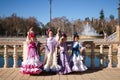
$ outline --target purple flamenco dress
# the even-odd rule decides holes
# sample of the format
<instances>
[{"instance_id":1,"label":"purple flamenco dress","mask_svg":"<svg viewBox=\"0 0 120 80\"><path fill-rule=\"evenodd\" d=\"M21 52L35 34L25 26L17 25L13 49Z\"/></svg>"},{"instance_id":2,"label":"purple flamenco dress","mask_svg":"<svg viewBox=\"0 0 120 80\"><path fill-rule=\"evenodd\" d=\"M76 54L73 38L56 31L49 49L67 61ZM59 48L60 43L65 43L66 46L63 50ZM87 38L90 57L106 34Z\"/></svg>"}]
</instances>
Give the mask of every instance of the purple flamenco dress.
<instances>
[{"instance_id":1,"label":"purple flamenco dress","mask_svg":"<svg viewBox=\"0 0 120 80\"><path fill-rule=\"evenodd\" d=\"M58 60L60 67L61 65L61 71L60 69L59 74L66 74L71 72L70 64L69 63L69 56L67 48L67 45L65 41L63 44L62 42L59 46L60 50L59 59Z\"/></svg>"},{"instance_id":2,"label":"purple flamenco dress","mask_svg":"<svg viewBox=\"0 0 120 80\"><path fill-rule=\"evenodd\" d=\"M45 54L47 57L46 64L44 66L44 70L47 71L58 71L62 68L58 65L57 60L57 42L55 38L54 37L50 37L47 39L46 50L46 54Z\"/></svg>"},{"instance_id":3,"label":"purple flamenco dress","mask_svg":"<svg viewBox=\"0 0 120 80\"><path fill-rule=\"evenodd\" d=\"M43 71L39 68L43 65L42 64L39 59L38 50L37 48L38 42L30 42L28 45L28 54L27 59L22 62L22 65L20 69L20 72L24 74L39 74Z\"/></svg>"}]
</instances>

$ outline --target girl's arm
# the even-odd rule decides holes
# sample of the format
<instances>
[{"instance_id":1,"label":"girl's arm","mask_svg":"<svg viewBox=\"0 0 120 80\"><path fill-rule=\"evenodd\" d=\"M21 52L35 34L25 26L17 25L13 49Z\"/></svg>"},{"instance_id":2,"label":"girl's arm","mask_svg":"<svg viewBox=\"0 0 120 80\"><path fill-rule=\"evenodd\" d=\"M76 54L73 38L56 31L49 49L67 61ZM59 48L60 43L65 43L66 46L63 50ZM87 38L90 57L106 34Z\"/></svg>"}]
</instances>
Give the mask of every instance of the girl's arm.
<instances>
[{"instance_id":1,"label":"girl's arm","mask_svg":"<svg viewBox=\"0 0 120 80\"><path fill-rule=\"evenodd\" d=\"M64 38L65 37L61 37L59 41L57 42L60 44L63 42Z\"/></svg>"},{"instance_id":2,"label":"girl's arm","mask_svg":"<svg viewBox=\"0 0 120 80\"><path fill-rule=\"evenodd\" d=\"M86 48L82 46L80 42L79 41L80 52L83 52Z\"/></svg>"},{"instance_id":3,"label":"girl's arm","mask_svg":"<svg viewBox=\"0 0 120 80\"><path fill-rule=\"evenodd\" d=\"M60 26L57 30L57 33L55 37L57 41L60 39Z\"/></svg>"},{"instance_id":4,"label":"girl's arm","mask_svg":"<svg viewBox=\"0 0 120 80\"><path fill-rule=\"evenodd\" d=\"M40 48L40 54L42 54L42 51L46 49L44 48L46 47L42 46Z\"/></svg>"}]
</instances>

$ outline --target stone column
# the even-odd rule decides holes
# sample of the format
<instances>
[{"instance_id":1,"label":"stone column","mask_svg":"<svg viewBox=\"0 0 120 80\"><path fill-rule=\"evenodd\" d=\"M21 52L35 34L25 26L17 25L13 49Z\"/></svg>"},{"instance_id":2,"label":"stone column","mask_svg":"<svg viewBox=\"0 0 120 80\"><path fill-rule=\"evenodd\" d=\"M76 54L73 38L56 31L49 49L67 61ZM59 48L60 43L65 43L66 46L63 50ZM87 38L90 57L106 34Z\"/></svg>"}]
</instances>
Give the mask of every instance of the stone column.
<instances>
[{"instance_id":1,"label":"stone column","mask_svg":"<svg viewBox=\"0 0 120 80\"><path fill-rule=\"evenodd\" d=\"M7 55L8 51L7 45L4 45L4 68L7 68L8 66L8 53Z\"/></svg>"},{"instance_id":2,"label":"stone column","mask_svg":"<svg viewBox=\"0 0 120 80\"><path fill-rule=\"evenodd\" d=\"M14 51L13 58L14 61L13 68L17 68L18 66L17 62L18 62L17 50L16 45L12 46L14 47Z\"/></svg>"},{"instance_id":3,"label":"stone column","mask_svg":"<svg viewBox=\"0 0 120 80\"><path fill-rule=\"evenodd\" d=\"M116 26L116 30L117 36L116 37L116 41L120 41L120 29L119 25Z\"/></svg>"},{"instance_id":4,"label":"stone column","mask_svg":"<svg viewBox=\"0 0 120 80\"><path fill-rule=\"evenodd\" d=\"M108 64L108 68L112 68L112 45L109 45L109 50L108 57L109 63Z\"/></svg>"},{"instance_id":5,"label":"stone column","mask_svg":"<svg viewBox=\"0 0 120 80\"><path fill-rule=\"evenodd\" d=\"M94 45L92 41L91 46L91 69L94 69L94 64L95 66L94 61Z\"/></svg>"},{"instance_id":6,"label":"stone column","mask_svg":"<svg viewBox=\"0 0 120 80\"><path fill-rule=\"evenodd\" d=\"M100 68L103 68L104 66L104 62L103 49L103 45L100 45Z\"/></svg>"},{"instance_id":7,"label":"stone column","mask_svg":"<svg viewBox=\"0 0 120 80\"><path fill-rule=\"evenodd\" d=\"M120 68L120 45L119 43L118 48L117 59L118 61L117 68Z\"/></svg>"},{"instance_id":8,"label":"stone column","mask_svg":"<svg viewBox=\"0 0 120 80\"><path fill-rule=\"evenodd\" d=\"M83 62L85 65L86 55L86 51L84 50L82 52L83 58Z\"/></svg>"}]
</instances>

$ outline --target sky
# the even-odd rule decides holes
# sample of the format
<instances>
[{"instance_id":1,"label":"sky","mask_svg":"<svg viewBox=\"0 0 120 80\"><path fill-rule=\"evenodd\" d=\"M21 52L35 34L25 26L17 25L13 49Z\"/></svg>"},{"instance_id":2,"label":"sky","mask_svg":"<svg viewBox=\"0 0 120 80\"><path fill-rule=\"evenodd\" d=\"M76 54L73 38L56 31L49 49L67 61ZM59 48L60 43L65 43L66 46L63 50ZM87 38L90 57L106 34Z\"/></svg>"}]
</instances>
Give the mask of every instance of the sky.
<instances>
[{"instance_id":1,"label":"sky","mask_svg":"<svg viewBox=\"0 0 120 80\"><path fill-rule=\"evenodd\" d=\"M118 18L118 12L117 7L118 9L118 4L119 0L52 0L52 18L65 16L65 17L71 21L76 19L80 19L83 20L87 17L89 17L91 20L92 16L94 18L99 18L101 9L103 9L105 17L108 18L109 18L110 15L114 15L115 18ZM25 18L34 17L39 21L45 24L50 21L50 3L49 5L50 0L0 0L0 16L3 17L11 16L14 13L16 13L17 16L23 17Z\"/></svg>"}]
</instances>

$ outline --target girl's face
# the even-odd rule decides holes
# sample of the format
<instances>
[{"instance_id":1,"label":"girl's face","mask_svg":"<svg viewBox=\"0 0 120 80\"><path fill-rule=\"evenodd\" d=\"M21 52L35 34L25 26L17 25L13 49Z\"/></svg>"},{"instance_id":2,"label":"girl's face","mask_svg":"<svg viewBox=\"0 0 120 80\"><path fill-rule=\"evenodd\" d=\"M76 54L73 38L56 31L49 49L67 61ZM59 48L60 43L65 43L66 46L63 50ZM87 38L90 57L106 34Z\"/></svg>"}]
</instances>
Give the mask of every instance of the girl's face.
<instances>
[{"instance_id":1,"label":"girl's face","mask_svg":"<svg viewBox=\"0 0 120 80\"><path fill-rule=\"evenodd\" d=\"M75 37L75 39L73 40L78 41L79 39L79 37Z\"/></svg>"},{"instance_id":2,"label":"girl's face","mask_svg":"<svg viewBox=\"0 0 120 80\"><path fill-rule=\"evenodd\" d=\"M66 40L64 41L67 41L67 37L63 38Z\"/></svg>"},{"instance_id":3,"label":"girl's face","mask_svg":"<svg viewBox=\"0 0 120 80\"><path fill-rule=\"evenodd\" d=\"M34 39L34 37L31 37L32 42Z\"/></svg>"},{"instance_id":4,"label":"girl's face","mask_svg":"<svg viewBox=\"0 0 120 80\"><path fill-rule=\"evenodd\" d=\"M32 41L36 40L36 38L34 37L30 37L31 42Z\"/></svg>"},{"instance_id":5,"label":"girl's face","mask_svg":"<svg viewBox=\"0 0 120 80\"><path fill-rule=\"evenodd\" d=\"M67 37L64 37L63 40L64 42L67 41Z\"/></svg>"},{"instance_id":6,"label":"girl's face","mask_svg":"<svg viewBox=\"0 0 120 80\"><path fill-rule=\"evenodd\" d=\"M53 37L53 32L51 30L49 33L49 37Z\"/></svg>"}]
</instances>

